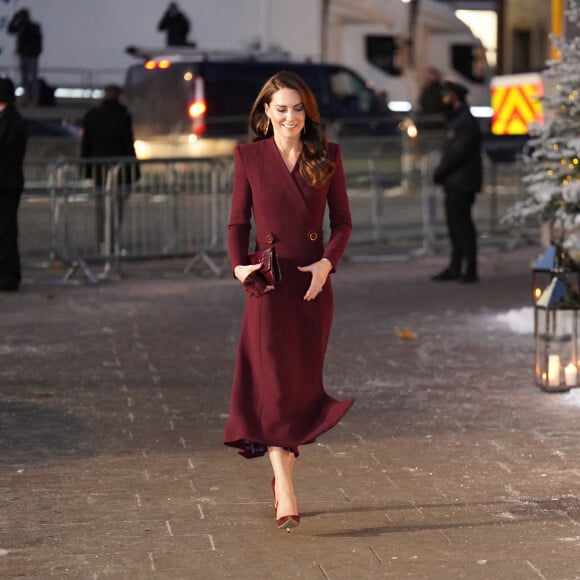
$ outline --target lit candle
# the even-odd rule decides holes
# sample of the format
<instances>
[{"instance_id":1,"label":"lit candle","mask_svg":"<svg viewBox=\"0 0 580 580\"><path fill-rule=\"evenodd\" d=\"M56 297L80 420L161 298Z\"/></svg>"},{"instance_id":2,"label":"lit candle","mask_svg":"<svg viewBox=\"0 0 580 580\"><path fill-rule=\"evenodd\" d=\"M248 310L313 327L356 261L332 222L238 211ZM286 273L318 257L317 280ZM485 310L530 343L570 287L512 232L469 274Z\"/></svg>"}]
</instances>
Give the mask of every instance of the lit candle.
<instances>
[{"instance_id":1,"label":"lit candle","mask_svg":"<svg viewBox=\"0 0 580 580\"><path fill-rule=\"evenodd\" d=\"M549 386L560 386L560 360L558 355L550 355L548 363L548 382Z\"/></svg>"},{"instance_id":2,"label":"lit candle","mask_svg":"<svg viewBox=\"0 0 580 580\"><path fill-rule=\"evenodd\" d=\"M573 363L569 363L564 369L565 373L565 380L566 386L575 387L577 383L577 367Z\"/></svg>"}]
</instances>

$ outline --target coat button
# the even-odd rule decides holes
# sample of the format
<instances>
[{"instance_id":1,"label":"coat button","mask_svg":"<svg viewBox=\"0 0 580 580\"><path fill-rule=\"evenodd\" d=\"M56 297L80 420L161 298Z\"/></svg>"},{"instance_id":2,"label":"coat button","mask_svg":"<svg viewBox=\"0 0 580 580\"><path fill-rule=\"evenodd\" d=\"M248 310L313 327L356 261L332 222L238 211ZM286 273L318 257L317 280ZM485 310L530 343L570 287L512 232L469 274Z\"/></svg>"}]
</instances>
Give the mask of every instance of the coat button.
<instances>
[{"instance_id":1,"label":"coat button","mask_svg":"<svg viewBox=\"0 0 580 580\"><path fill-rule=\"evenodd\" d=\"M268 233L265 237L266 242L270 244L272 244L275 240L275 235L272 233Z\"/></svg>"},{"instance_id":2,"label":"coat button","mask_svg":"<svg viewBox=\"0 0 580 580\"><path fill-rule=\"evenodd\" d=\"M316 232L312 232L312 231L308 233L308 239L311 241L315 241L318 239L318 235Z\"/></svg>"}]
</instances>

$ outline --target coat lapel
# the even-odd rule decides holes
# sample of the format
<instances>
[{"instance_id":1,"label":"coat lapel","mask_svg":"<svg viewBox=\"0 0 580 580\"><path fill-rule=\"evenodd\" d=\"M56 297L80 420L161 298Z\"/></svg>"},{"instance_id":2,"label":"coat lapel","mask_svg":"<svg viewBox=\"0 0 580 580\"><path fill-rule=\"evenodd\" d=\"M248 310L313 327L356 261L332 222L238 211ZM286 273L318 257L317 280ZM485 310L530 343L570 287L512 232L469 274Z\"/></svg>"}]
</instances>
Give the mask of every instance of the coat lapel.
<instances>
[{"instance_id":1,"label":"coat lapel","mask_svg":"<svg viewBox=\"0 0 580 580\"><path fill-rule=\"evenodd\" d=\"M274 187L276 191L279 191L280 196L284 196L295 208L297 201L301 200L303 206L307 206L307 200L308 186L301 177L299 171L298 162L291 173L286 166L282 157L276 146L273 137L267 141L264 159L264 186L268 188Z\"/></svg>"}]
</instances>

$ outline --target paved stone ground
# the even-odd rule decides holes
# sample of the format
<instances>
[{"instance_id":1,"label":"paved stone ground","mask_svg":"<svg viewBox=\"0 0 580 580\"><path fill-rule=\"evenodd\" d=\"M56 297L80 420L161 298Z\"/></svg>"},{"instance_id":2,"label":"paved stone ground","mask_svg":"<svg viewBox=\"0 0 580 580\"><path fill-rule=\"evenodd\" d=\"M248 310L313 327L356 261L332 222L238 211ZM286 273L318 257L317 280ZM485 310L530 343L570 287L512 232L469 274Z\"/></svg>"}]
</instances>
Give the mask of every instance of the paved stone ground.
<instances>
[{"instance_id":1,"label":"paved stone ground","mask_svg":"<svg viewBox=\"0 0 580 580\"><path fill-rule=\"evenodd\" d=\"M136 275L95 286L24 285L22 293L0 296L0 578L314 579L342 580L363 578L565 580L580 578L580 397L578 393L546 394L533 385L533 343L531 335L513 333L496 316L529 305L530 266L538 248L482 255L482 282L476 286L430 283L427 276L444 265L442 256L406 262L345 262L335 276L336 315L327 363L326 388L337 397L357 396L357 403L341 424L304 450L297 466L297 485L303 524L289 535L274 528L268 459L245 460L221 444L243 297L234 280L195 277L148 278ZM415 340L401 341L395 331L409 328L417 334Z\"/></svg>"}]
</instances>

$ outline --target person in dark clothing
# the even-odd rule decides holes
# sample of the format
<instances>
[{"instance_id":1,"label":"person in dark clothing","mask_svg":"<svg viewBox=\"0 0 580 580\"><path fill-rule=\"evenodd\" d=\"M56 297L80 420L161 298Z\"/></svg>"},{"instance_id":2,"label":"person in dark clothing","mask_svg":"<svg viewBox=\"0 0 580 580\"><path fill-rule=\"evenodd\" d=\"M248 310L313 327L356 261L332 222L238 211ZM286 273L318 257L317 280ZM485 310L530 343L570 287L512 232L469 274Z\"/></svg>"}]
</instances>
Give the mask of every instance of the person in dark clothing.
<instances>
[{"instance_id":1,"label":"person in dark clothing","mask_svg":"<svg viewBox=\"0 0 580 580\"><path fill-rule=\"evenodd\" d=\"M425 80L418 100L417 119L416 119L419 130L432 129L443 129L445 125L445 120L444 116L446 109L442 101L442 95L441 91L442 87L441 76L438 70L432 67L428 67L425 72Z\"/></svg>"},{"instance_id":2,"label":"person in dark clothing","mask_svg":"<svg viewBox=\"0 0 580 580\"><path fill-rule=\"evenodd\" d=\"M131 115L121 101L121 89L116 85L107 85L104 89L104 96L101 104L89 110L84 116L82 125L81 154L82 159L113 157L130 158L136 159L132 121ZM104 241L104 194L113 194L116 201L117 226L121 225L124 201L129 190L129 185L139 179L140 173L138 163L126 158L121 164L119 160L87 163L85 167L85 178L93 180L97 189L96 204L96 220L98 241L101 247ZM112 236L115 229L112 225Z\"/></svg>"},{"instance_id":3,"label":"person in dark clothing","mask_svg":"<svg viewBox=\"0 0 580 580\"><path fill-rule=\"evenodd\" d=\"M481 149L481 134L478 122L472 115L466 102L467 88L457 83L447 81L442 84L442 100L447 108L447 134L443 147L441 160L434 173L434 182L443 186L445 197L445 212L451 248L450 266L432 277L434 281L458 280L465 283L473 283L478 281L477 261L477 236L471 213L476 194L481 190L483 173ZM466 263L466 270L462 272L463 261Z\"/></svg>"},{"instance_id":4,"label":"person in dark clothing","mask_svg":"<svg viewBox=\"0 0 580 580\"><path fill-rule=\"evenodd\" d=\"M25 123L14 106L15 96L14 84L10 78L0 78L0 291L17 291L21 281L21 268L18 244L18 209L24 185L23 164L26 149L27 135Z\"/></svg>"},{"instance_id":5,"label":"person in dark clothing","mask_svg":"<svg viewBox=\"0 0 580 580\"><path fill-rule=\"evenodd\" d=\"M29 10L24 8L17 11L13 16L8 25L8 33L17 35L17 45L16 50L20 61L21 81L26 99L37 104L39 95L38 78L38 63L39 57L42 51L42 31L39 24L31 20Z\"/></svg>"},{"instance_id":6,"label":"person in dark clothing","mask_svg":"<svg viewBox=\"0 0 580 580\"><path fill-rule=\"evenodd\" d=\"M190 42L186 39L190 31L190 24L189 20L179 8L176 2L171 2L162 17L158 25L158 31L166 31L166 46L195 46L195 43Z\"/></svg>"},{"instance_id":7,"label":"person in dark clothing","mask_svg":"<svg viewBox=\"0 0 580 580\"><path fill-rule=\"evenodd\" d=\"M425 81L419 97L419 111L421 114L428 115L444 114L446 109L442 99L442 89L441 76L438 70L432 67L428 67L425 73Z\"/></svg>"}]
</instances>

